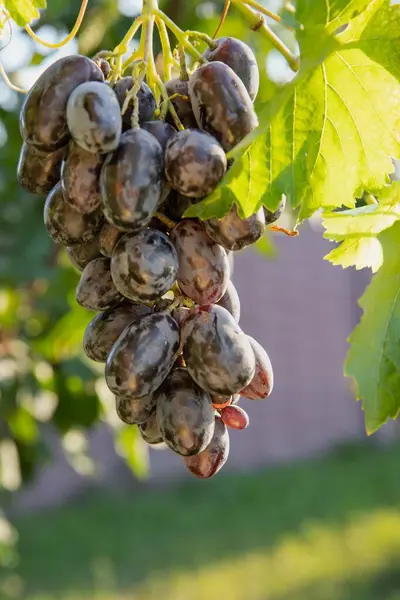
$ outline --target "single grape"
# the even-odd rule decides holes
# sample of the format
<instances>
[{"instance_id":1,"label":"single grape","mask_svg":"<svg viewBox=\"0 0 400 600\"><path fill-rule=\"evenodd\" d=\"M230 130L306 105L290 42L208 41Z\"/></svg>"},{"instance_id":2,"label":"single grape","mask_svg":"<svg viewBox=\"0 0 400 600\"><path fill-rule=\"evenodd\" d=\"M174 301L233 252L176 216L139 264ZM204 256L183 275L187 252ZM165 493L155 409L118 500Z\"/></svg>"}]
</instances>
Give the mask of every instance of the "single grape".
<instances>
[{"instance_id":1,"label":"single grape","mask_svg":"<svg viewBox=\"0 0 400 600\"><path fill-rule=\"evenodd\" d=\"M183 456L197 454L206 448L212 438L214 431L214 412L209 395L198 387L192 379L186 369L179 368L172 371L157 393L157 421L164 441L173 451Z\"/></svg>"},{"instance_id":2,"label":"single grape","mask_svg":"<svg viewBox=\"0 0 400 600\"><path fill-rule=\"evenodd\" d=\"M122 230L136 230L146 226L150 221L158 206L161 194L163 181L162 171L163 167L163 153L159 142L147 131L139 129L134 129L123 134L118 149L107 157L101 173L100 183L104 213L109 223Z\"/></svg>"},{"instance_id":3,"label":"single grape","mask_svg":"<svg viewBox=\"0 0 400 600\"><path fill-rule=\"evenodd\" d=\"M194 309L189 317L185 320L182 331L182 338L184 339L183 354L189 373L200 387L212 394L223 395L228 395L236 394L250 383L254 377L256 361L250 342L228 311L217 305L210 305Z\"/></svg>"},{"instance_id":4,"label":"single grape","mask_svg":"<svg viewBox=\"0 0 400 600\"><path fill-rule=\"evenodd\" d=\"M204 221L205 228L208 234L213 240L221 245L227 250L236 251L240 250L258 241L263 235L265 228L265 223L264 212L262 207L258 212L246 219L242 219L238 216L236 206L233 206L229 213L219 220L215 218Z\"/></svg>"},{"instance_id":5,"label":"single grape","mask_svg":"<svg viewBox=\"0 0 400 600\"><path fill-rule=\"evenodd\" d=\"M155 137L162 147L163 151L165 151L167 143L171 137L175 135L176 129L171 125L163 121L147 121L143 123L142 122L141 127L150 133Z\"/></svg>"},{"instance_id":6,"label":"single grape","mask_svg":"<svg viewBox=\"0 0 400 600\"><path fill-rule=\"evenodd\" d=\"M247 336L255 356L256 364L255 374L252 381L239 393L246 398L254 400L259 400L267 398L271 393L273 389L274 377L271 362L267 353L261 345L256 340L249 336Z\"/></svg>"},{"instance_id":7,"label":"single grape","mask_svg":"<svg viewBox=\"0 0 400 600\"><path fill-rule=\"evenodd\" d=\"M141 397L153 393L163 382L172 368L179 351L180 340L179 327L173 318L167 313L155 313L144 317L139 322L127 327L115 343L106 363L106 381L111 391L118 396Z\"/></svg>"},{"instance_id":8,"label":"single grape","mask_svg":"<svg viewBox=\"0 0 400 600\"><path fill-rule=\"evenodd\" d=\"M224 294L221 299L216 303L226 309L234 318L237 323L239 323L241 310L240 301L238 293L232 281L229 281L227 288Z\"/></svg>"},{"instance_id":9,"label":"single grape","mask_svg":"<svg viewBox=\"0 0 400 600\"><path fill-rule=\"evenodd\" d=\"M106 258L102 257L92 260L84 269L76 290L76 301L82 306L90 310L99 311L103 311L113 307L122 302L123 298L119 293L114 284L111 277L110 266L110 260Z\"/></svg>"},{"instance_id":10,"label":"single grape","mask_svg":"<svg viewBox=\"0 0 400 600\"><path fill-rule=\"evenodd\" d=\"M169 140L165 153L165 174L168 181L175 190L184 195L195 198L201 198L210 193L217 185L224 175L227 167L227 162L225 154L219 143L210 135L198 130L191 129L178 132Z\"/></svg>"},{"instance_id":11,"label":"single grape","mask_svg":"<svg viewBox=\"0 0 400 600\"><path fill-rule=\"evenodd\" d=\"M211 394L212 403L214 408L219 410L226 407L227 406L231 405L238 396L237 394L229 396L220 396L215 394Z\"/></svg>"},{"instance_id":12,"label":"single grape","mask_svg":"<svg viewBox=\"0 0 400 600\"><path fill-rule=\"evenodd\" d=\"M258 126L258 120L251 100L243 83L233 70L222 62L211 62L198 68L191 77L189 83L189 91L193 109L199 127L213 135L221 144L225 151L229 151L248 134Z\"/></svg>"},{"instance_id":13,"label":"single grape","mask_svg":"<svg viewBox=\"0 0 400 600\"><path fill-rule=\"evenodd\" d=\"M249 423L249 418L247 413L243 409L238 406L226 406L221 411L221 417L226 426L233 429L242 430L248 427Z\"/></svg>"},{"instance_id":14,"label":"single grape","mask_svg":"<svg viewBox=\"0 0 400 600\"><path fill-rule=\"evenodd\" d=\"M144 441L151 445L156 444L162 443L163 439L160 428L158 424L156 410L150 416L147 421L139 425L139 430L140 434Z\"/></svg>"},{"instance_id":15,"label":"single grape","mask_svg":"<svg viewBox=\"0 0 400 600\"><path fill-rule=\"evenodd\" d=\"M210 478L220 471L228 459L230 446L229 434L225 425L220 418L216 417L213 437L207 448L197 455L184 457L184 462L186 466L193 474L199 478L204 479Z\"/></svg>"},{"instance_id":16,"label":"single grape","mask_svg":"<svg viewBox=\"0 0 400 600\"><path fill-rule=\"evenodd\" d=\"M62 161L66 153L66 147L62 147L52 152L43 151L27 143L23 143L20 154L17 170L17 177L20 184L25 190L31 193L40 195L49 193L60 179L61 167Z\"/></svg>"},{"instance_id":17,"label":"single grape","mask_svg":"<svg viewBox=\"0 0 400 600\"><path fill-rule=\"evenodd\" d=\"M274 211L269 210L268 208L264 206L263 208L265 217L265 221L267 224L271 224L277 221L283 213L285 209L286 205L286 196L283 195L280 203L277 209Z\"/></svg>"},{"instance_id":18,"label":"single grape","mask_svg":"<svg viewBox=\"0 0 400 600\"><path fill-rule=\"evenodd\" d=\"M49 194L45 203L44 210L44 223L51 238L54 242L65 245L80 244L90 242L95 236L101 225L103 217L101 211L96 211L89 214L82 214L73 209L65 200L60 182L58 183Z\"/></svg>"},{"instance_id":19,"label":"single grape","mask_svg":"<svg viewBox=\"0 0 400 600\"><path fill-rule=\"evenodd\" d=\"M118 99L115 93L108 85L98 82L86 82L77 87L72 93L68 100L67 107L67 121L69 130L76 144L85 150L94 154L111 152L117 148L122 130L122 121Z\"/></svg>"},{"instance_id":20,"label":"single grape","mask_svg":"<svg viewBox=\"0 0 400 600\"><path fill-rule=\"evenodd\" d=\"M178 259L177 252L167 236L162 232L152 229L144 229L138 232L124 235L118 242L114 250L111 261L111 271L114 283L121 294L130 299L147 302L156 300L169 291L175 282L178 270Z\"/></svg>"},{"instance_id":21,"label":"single grape","mask_svg":"<svg viewBox=\"0 0 400 600\"><path fill-rule=\"evenodd\" d=\"M182 306L174 310L172 314L173 318L175 319L178 324L181 329L187 317L191 314L189 308Z\"/></svg>"},{"instance_id":22,"label":"single grape","mask_svg":"<svg viewBox=\"0 0 400 600\"><path fill-rule=\"evenodd\" d=\"M156 398L151 394L138 398L126 398L116 397L116 412L121 421L129 425L146 423L156 408Z\"/></svg>"},{"instance_id":23,"label":"single grape","mask_svg":"<svg viewBox=\"0 0 400 600\"><path fill-rule=\"evenodd\" d=\"M105 157L99 154L94 154L83 149L71 140L68 149L68 153L62 165L61 182L66 201L77 211L83 213L90 213L97 209L101 203L101 199L99 181L101 170Z\"/></svg>"},{"instance_id":24,"label":"single grape","mask_svg":"<svg viewBox=\"0 0 400 600\"><path fill-rule=\"evenodd\" d=\"M180 222L171 232L171 239L177 251L179 260L178 283L183 293L195 302L201 305L216 302L221 298L227 289L230 273L228 257L225 250L209 238L205 231L203 224L197 220L187 219Z\"/></svg>"},{"instance_id":25,"label":"single grape","mask_svg":"<svg viewBox=\"0 0 400 600\"><path fill-rule=\"evenodd\" d=\"M143 317L151 312L151 309L144 305L129 303L131 302L125 302L121 304L97 315L92 319L86 328L83 341L83 347L86 354L91 360L99 362L106 362L107 358L119 336L127 326Z\"/></svg>"},{"instance_id":26,"label":"single grape","mask_svg":"<svg viewBox=\"0 0 400 600\"><path fill-rule=\"evenodd\" d=\"M20 113L20 123L21 135L25 141L42 149L50 152L66 145L70 136L67 124L66 110L68 99L75 88L87 81L103 81L103 74L97 65L87 57L77 55L64 57L51 64L35 83L26 97Z\"/></svg>"},{"instance_id":27,"label":"single grape","mask_svg":"<svg viewBox=\"0 0 400 600\"><path fill-rule=\"evenodd\" d=\"M165 85L167 91L170 98L172 97L172 104L181 122L185 129L193 128L197 128L197 123L194 115L189 96L188 81L186 81L175 78L168 81ZM174 124L173 119L169 112L167 118L170 123Z\"/></svg>"},{"instance_id":28,"label":"single grape","mask_svg":"<svg viewBox=\"0 0 400 600\"><path fill-rule=\"evenodd\" d=\"M106 257L111 258L113 252L116 245L119 240L124 234L120 230L116 228L112 225L107 222L105 222L102 227L99 234L99 245L101 254Z\"/></svg>"},{"instance_id":29,"label":"single grape","mask_svg":"<svg viewBox=\"0 0 400 600\"><path fill-rule=\"evenodd\" d=\"M97 56L93 56L92 59L102 72L105 79L107 79L111 71L111 67L109 62L105 59Z\"/></svg>"},{"instance_id":30,"label":"single grape","mask_svg":"<svg viewBox=\"0 0 400 600\"><path fill-rule=\"evenodd\" d=\"M146 83L142 83L137 96L139 104L139 124L150 121L156 108L156 101L150 89ZM119 101L120 109L123 107L127 93L133 87L134 81L131 77L127 76L122 78L115 84L114 89ZM124 131L131 129L132 125L133 105L132 99L129 104L128 108L122 117L123 121L123 127Z\"/></svg>"},{"instance_id":31,"label":"single grape","mask_svg":"<svg viewBox=\"0 0 400 600\"><path fill-rule=\"evenodd\" d=\"M251 48L241 40L231 37L224 37L214 40L217 48L209 48L205 51L204 56L208 61L219 61L229 66L239 77L245 86L252 101L254 101L258 92L260 80L258 65L257 60Z\"/></svg>"},{"instance_id":32,"label":"single grape","mask_svg":"<svg viewBox=\"0 0 400 600\"><path fill-rule=\"evenodd\" d=\"M67 253L71 263L74 267L80 271L83 271L87 264L88 264L93 260L101 256L97 236L91 242L84 244L77 244L66 248Z\"/></svg>"}]
</instances>

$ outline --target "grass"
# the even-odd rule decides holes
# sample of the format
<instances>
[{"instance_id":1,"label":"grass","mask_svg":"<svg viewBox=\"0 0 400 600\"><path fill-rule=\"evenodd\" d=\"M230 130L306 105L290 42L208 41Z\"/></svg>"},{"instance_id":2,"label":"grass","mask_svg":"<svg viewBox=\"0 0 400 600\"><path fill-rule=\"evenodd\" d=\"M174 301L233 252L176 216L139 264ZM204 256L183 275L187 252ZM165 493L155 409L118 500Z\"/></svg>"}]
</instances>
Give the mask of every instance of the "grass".
<instances>
[{"instance_id":1,"label":"grass","mask_svg":"<svg viewBox=\"0 0 400 600\"><path fill-rule=\"evenodd\" d=\"M229 475L205 482L188 482L168 490L131 491L119 496L93 495L61 509L25 516L18 521L21 558L17 573L8 583L14 590L14 597L29 600L353 600L400 600L400 507L399 446L379 450L367 446L338 452L319 461L244 475Z\"/></svg>"}]
</instances>

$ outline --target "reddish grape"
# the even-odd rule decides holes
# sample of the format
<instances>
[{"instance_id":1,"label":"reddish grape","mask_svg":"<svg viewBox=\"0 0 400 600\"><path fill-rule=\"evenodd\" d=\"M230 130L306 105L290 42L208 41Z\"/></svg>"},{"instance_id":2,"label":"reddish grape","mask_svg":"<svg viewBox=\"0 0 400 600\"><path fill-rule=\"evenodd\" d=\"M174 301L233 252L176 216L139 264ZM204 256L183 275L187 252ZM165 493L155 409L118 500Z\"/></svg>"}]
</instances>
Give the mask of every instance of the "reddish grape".
<instances>
[{"instance_id":1,"label":"reddish grape","mask_svg":"<svg viewBox=\"0 0 400 600\"><path fill-rule=\"evenodd\" d=\"M204 225L207 232L210 237L226 249L232 251L238 251L258 241L263 235L265 228L265 221L264 212L262 207L258 212L246 219L242 219L238 216L236 206L233 206L229 213L219 220L215 218L204 221Z\"/></svg>"},{"instance_id":2,"label":"reddish grape","mask_svg":"<svg viewBox=\"0 0 400 600\"><path fill-rule=\"evenodd\" d=\"M221 411L221 417L225 425L233 429L243 430L248 427L249 423L249 418L247 413L243 409L238 406L226 406Z\"/></svg>"}]
</instances>

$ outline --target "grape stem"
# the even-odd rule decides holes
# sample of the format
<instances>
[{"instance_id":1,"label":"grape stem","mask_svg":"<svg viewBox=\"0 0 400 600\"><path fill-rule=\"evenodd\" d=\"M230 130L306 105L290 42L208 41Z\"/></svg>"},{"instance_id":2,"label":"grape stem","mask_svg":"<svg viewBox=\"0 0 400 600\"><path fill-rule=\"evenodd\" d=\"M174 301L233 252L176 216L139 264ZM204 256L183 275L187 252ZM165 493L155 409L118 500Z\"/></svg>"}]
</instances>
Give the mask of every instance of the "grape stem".
<instances>
[{"instance_id":1,"label":"grape stem","mask_svg":"<svg viewBox=\"0 0 400 600\"><path fill-rule=\"evenodd\" d=\"M0 75L4 80L4 81L9 88L14 91L19 93L26 94L28 93L28 90L23 89L17 86L11 82L1 62L0 63Z\"/></svg>"},{"instance_id":2,"label":"grape stem","mask_svg":"<svg viewBox=\"0 0 400 600\"><path fill-rule=\"evenodd\" d=\"M164 224L171 230L175 227L177 223L171 219L170 219L163 214L159 212L154 213L154 217Z\"/></svg>"},{"instance_id":3,"label":"grape stem","mask_svg":"<svg viewBox=\"0 0 400 600\"><path fill-rule=\"evenodd\" d=\"M256 12L251 8L250 4L257 4L257 2L250 0L250 3L245 0L231 0L233 5L244 15L250 26L254 31L258 31L264 35L271 43L284 57L293 71L298 73L299 69L299 60L270 28L265 21L264 15Z\"/></svg>"}]
</instances>

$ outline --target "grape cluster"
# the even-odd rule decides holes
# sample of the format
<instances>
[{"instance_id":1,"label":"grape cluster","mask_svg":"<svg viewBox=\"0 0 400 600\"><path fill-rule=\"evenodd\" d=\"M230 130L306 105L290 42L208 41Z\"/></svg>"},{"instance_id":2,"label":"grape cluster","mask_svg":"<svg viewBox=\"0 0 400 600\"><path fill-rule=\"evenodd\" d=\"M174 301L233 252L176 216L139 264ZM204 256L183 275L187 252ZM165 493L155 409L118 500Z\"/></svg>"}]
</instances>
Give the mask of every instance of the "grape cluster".
<instances>
[{"instance_id":1,"label":"grape cluster","mask_svg":"<svg viewBox=\"0 0 400 600\"><path fill-rule=\"evenodd\" d=\"M188 470L205 479L217 473L227 460L229 449L228 427L242 430L249 424L246 412L238 406L240 395L253 401L268 397L273 388L273 372L266 350L239 328L240 301L231 276L231 253L258 241L267 225L277 219L281 210L273 213L264 208L243 221L234 206L224 218L205 221L183 218L186 209L213 191L228 169L226 153L258 125L253 103L258 91L259 73L253 53L245 44L232 38L221 38L204 56L209 60L192 73L188 81L174 79L165 84L176 112L185 129L178 130L169 113L166 120L156 119L157 105L150 88L143 82L135 99L125 107L135 81L130 77L108 82L109 64L77 55L62 58L50 66L31 89L21 110L21 131L23 142L17 174L22 187L35 194L47 194L43 221L52 240L65 246L72 264L82 272L76 292L77 303L99 313L88 323L83 343L85 353L91 360L105 363L106 383L116 398L116 411L122 422L138 425L141 436L149 445L163 442L183 458Z\"/></svg>"}]
</instances>

